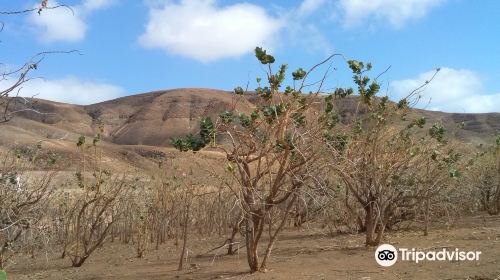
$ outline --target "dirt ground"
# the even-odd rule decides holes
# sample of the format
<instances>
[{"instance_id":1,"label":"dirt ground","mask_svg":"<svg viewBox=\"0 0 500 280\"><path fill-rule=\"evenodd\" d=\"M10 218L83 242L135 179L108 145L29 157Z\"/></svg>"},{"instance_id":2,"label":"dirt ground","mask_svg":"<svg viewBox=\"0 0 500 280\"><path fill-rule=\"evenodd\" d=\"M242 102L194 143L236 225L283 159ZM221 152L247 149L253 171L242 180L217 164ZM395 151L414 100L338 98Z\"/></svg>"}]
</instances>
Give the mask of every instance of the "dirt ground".
<instances>
[{"instance_id":1,"label":"dirt ground","mask_svg":"<svg viewBox=\"0 0 500 280\"><path fill-rule=\"evenodd\" d=\"M19 257L8 267L9 279L176 279L247 279L251 280L264 279L361 279L365 280L378 279L500 279L500 217L479 216L465 218L449 230L443 226L438 229L434 228L426 238L420 232L412 231L390 233L384 242L402 248L414 248L426 251L446 248L452 250L456 248L467 251L482 251L480 261L426 261L417 263L399 260L394 266L386 268L380 266L375 262L374 255L375 248L367 248L363 246L363 235L351 235L347 234L329 237L314 229L288 230L284 232L275 247L267 273L248 274L244 248L235 256L223 256L224 249L202 256L197 256L219 245L224 237L205 240L191 239L189 246L189 255L183 272L176 271L180 249L170 242L157 251L153 249L149 250L143 259L135 259L134 246L109 243L90 257L88 261L80 268L71 268L69 260L58 259L59 250L39 254L37 258Z\"/></svg>"}]
</instances>

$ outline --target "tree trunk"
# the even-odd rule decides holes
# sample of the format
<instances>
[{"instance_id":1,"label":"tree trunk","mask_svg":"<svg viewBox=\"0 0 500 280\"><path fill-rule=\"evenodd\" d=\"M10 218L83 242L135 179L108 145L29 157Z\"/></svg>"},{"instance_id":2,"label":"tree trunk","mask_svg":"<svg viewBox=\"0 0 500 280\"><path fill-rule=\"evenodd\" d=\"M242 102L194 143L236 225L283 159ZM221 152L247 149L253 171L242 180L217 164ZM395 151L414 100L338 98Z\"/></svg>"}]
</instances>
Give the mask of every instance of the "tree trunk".
<instances>
[{"instance_id":1,"label":"tree trunk","mask_svg":"<svg viewBox=\"0 0 500 280\"><path fill-rule=\"evenodd\" d=\"M232 230L232 232L230 237L228 240L228 248L227 255L232 255L234 254L236 250L233 250L234 241L236 236L239 231L241 224L243 221L244 220L241 220L237 221ZM237 247L238 249L238 246Z\"/></svg>"},{"instance_id":2,"label":"tree trunk","mask_svg":"<svg viewBox=\"0 0 500 280\"><path fill-rule=\"evenodd\" d=\"M285 224L289 214L292 206L295 202L296 200L296 196L294 196L287 206L286 211L281 222L274 233L270 238L268 245L266 249L265 255L260 267L260 271L262 272L266 272L267 270L267 261L269 258L275 242L277 238L278 234L282 229ZM271 225L268 226L271 228Z\"/></svg>"},{"instance_id":3,"label":"tree trunk","mask_svg":"<svg viewBox=\"0 0 500 280\"><path fill-rule=\"evenodd\" d=\"M424 223L424 236L428 236L429 221L430 209L430 203L429 198L426 198L425 212Z\"/></svg>"},{"instance_id":4,"label":"tree trunk","mask_svg":"<svg viewBox=\"0 0 500 280\"><path fill-rule=\"evenodd\" d=\"M88 257L88 255L85 255L81 257L76 257L73 259L72 260L72 267L81 267Z\"/></svg>"},{"instance_id":5,"label":"tree trunk","mask_svg":"<svg viewBox=\"0 0 500 280\"><path fill-rule=\"evenodd\" d=\"M259 264L257 248L256 235L256 230L252 213L247 213L245 221L246 227L246 237L245 235L246 240L247 254L247 259L249 266L251 272L257 272L259 268Z\"/></svg>"},{"instance_id":6,"label":"tree trunk","mask_svg":"<svg viewBox=\"0 0 500 280\"><path fill-rule=\"evenodd\" d=\"M273 235L269 241L263 260L260 267L259 271L264 272L268 271L267 270L267 261L269 258L271 254L272 249L276 240L276 236L278 235Z\"/></svg>"},{"instance_id":7,"label":"tree trunk","mask_svg":"<svg viewBox=\"0 0 500 280\"><path fill-rule=\"evenodd\" d=\"M365 207L365 211L366 215L365 220L366 234L365 245L368 246L376 246L375 242L374 237L376 226L376 221L374 216L373 218L373 210L371 204L369 204L369 205Z\"/></svg>"},{"instance_id":8,"label":"tree trunk","mask_svg":"<svg viewBox=\"0 0 500 280\"><path fill-rule=\"evenodd\" d=\"M189 202L186 206L186 210L183 228L183 241L182 250L179 261L178 270L179 271L181 271L183 268L183 262L186 251L188 236L188 226L190 215L190 205Z\"/></svg>"},{"instance_id":9,"label":"tree trunk","mask_svg":"<svg viewBox=\"0 0 500 280\"><path fill-rule=\"evenodd\" d=\"M380 245L383 236L385 231L386 226L384 225L386 224L385 222L381 222L379 225L376 238L372 244L373 246L377 246Z\"/></svg>"}]
</instances>

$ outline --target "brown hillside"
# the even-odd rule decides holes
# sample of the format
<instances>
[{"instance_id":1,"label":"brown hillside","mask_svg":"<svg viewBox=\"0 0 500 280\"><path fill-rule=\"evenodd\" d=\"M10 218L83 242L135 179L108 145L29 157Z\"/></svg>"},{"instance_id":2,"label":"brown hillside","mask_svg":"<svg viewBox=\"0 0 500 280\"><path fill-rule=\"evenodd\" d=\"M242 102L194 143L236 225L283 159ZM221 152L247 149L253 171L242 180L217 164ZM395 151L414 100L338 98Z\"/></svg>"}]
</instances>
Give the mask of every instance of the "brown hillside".
<instances>
[{"instance_id":1,"label":"brown hillside","mask_svg":"<svg viewBox=\"0 0 500 280\"><path fill-rule=\"evenodd\" d=\"M84 107L88 114L95 120L99 118L104 122L106 134L112 143L134 145L140 144L158 146L166 145L171 137L180 136L197 130L199 119L203 116L216 116L220 111L230 109L234 101L233 95L227 92L207 89L177 89L179 90L161 91L122 98ZM238 102L238 110L249 111L252 105L248 102Z\"/></svg>"},{"instance_id":2,"label":"brown hillside","mask_svg":"<svg viewBox=\"0 0 500 280\"><path fill-rule=\"evenodd\" d=\"M176 90L159 91L130 96L86 106L72 105L38 99L32 108L44 114L28 111L22 112L9 122L0 125L0 147L26 146L42 140L48 148L68 156L76 152L75 140L82 134L91 137L97 132L99 121L104 125L106 149L110 160L115 159L119 162L125 162L131 166L137 166L138 158L148 158L148 149L154 153L162 146L167 146L171 137L179 136L197 131L200 118L204 116L216 116L219 112L236 106L239 111L252 111L258 103L258 99L253 95L249 95L235 104L234 94L225 91L206 89L174 89ZM476 144L489 142L496 135L500 134L500 113L471 114L446 113L421 110L414 110L411 115L427 117L429 123L442 122L450 133L450 137L455 138L463 142ZM347 119L354 114L357 104L357 96L338 101L337 110L342 118ZM465 123L465 129L456 129L461 122ZM142 145L141 153L137 152L136 145Z\"/></svg>"}]
</instances>

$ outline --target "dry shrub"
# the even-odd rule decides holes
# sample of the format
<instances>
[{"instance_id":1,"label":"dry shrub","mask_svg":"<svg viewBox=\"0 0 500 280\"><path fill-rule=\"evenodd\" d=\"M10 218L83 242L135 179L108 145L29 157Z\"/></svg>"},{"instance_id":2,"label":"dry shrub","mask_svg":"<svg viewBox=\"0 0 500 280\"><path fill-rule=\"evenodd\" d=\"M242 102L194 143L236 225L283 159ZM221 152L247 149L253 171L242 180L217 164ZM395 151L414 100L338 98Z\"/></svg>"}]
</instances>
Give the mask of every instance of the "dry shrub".
<instances>
[{"instance_id":1,"label":"dry shrub","mask_svg":"<svg viewBox=\"0 0 500 280\"><path fill-rule=\"evenodd\" d=\"M46 239L51 237L46 235L45 220L51 218L46 216L46 210L52 194L52 190L50 184L53 172L42 172L38 174L30 171L34 168L32 164L36 159L36 148L33 154L28 155L24 154L6 153L0 155L0 265L0 269L4 269L9 259L14 255L23 251L28 251L34 254L34 250L44 245Z\"/></svg>"}]
</instances>

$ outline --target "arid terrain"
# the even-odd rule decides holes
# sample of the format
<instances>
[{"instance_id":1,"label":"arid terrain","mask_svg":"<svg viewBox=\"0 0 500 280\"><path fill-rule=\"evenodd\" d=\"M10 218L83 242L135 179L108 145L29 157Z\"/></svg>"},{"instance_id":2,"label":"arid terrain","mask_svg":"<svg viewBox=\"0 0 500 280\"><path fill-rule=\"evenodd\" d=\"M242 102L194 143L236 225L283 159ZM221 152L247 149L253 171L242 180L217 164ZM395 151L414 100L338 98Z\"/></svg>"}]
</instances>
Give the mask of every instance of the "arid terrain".
<instances>
[{"instance_id":1,"label":"arid terrain","mask_svg":"<svg viewBox=\"0 0 500 280\"><path fill-rule=\"evenodd\" d=\"M305 228L298 230L288 229L279 240L271 260L271 270L266 273L249 274L247 269L244 249L238 254L231 256L225 256L225 247L206 254L204 253L220 245L222 238L200 239L193 237L189 245L188 270L180 272L176 270L180 249L171 242L163 246L158 250L150 249L142 260L134 256L133 246L109 244L96 252L83 268L71 268L66 261L60 259L59 250L40 252L35 261L28 256L15 259L15 263L10 269L12 279L175 279L328 279L361 279L366 280L391 279L462 279L487 280L500 279L500 217L482 216L467 217L448 227L437 223L429 236L423 237L421 232L415 231L396 232L388 235L386 242L398 247L428 250L436 250L447 248L482 252L480 261L450 262L433 262L425 261L418 264L400 261L391 267L385 268L378 265L374 259L374 248L368 248L362 245L362 235L350 234L329 236L320 228Z\"/></svg>"},{"instance_id":2,"label":"arid terrain","mask_svg":"<svg viewBox=\"0 0 500 280\"><path fill-rule=\"evenodd\" d=\"M188 239L184 271L177 270L182 247L179 231L183 225L180 215L185 197L171 195L174 229L165 231L171 235L156 250L152 244L147 245L142 258L137 257L137 241L144 237L137 232L135 216L125 221L134 225L131 229L125 228L124 234L132 237L125 242L118 239L112 242L108 238L81 267L72 267L68 259L61 259L62 245L42 246L34 252L35 259L25 252L17 255L8 261L6 268L10 279L362 279L500 279L500 217L477 211L470 215L462 205L445 206L439 211L455 211L452 215L437 213L427 236L423 236L421 219L405 229L389 231L382 241L398 247L426 250L453 249L482 252L481 259L477 261L399 262L393 267L383 268L376 263L374 257L375 247L364 246L364 233L341 227L332 230L330 222L345 214L335 210L298 226L288 223L278 238L269 262L269 272L249 274L245 246L233 255L226 255L227 247L218 248L227 238L232 224L227 225L227 230L209 230L204 234L200 234L210 221L191 220L197 226ZM198 153L182 153L171 146L170 139L199 131L199 121L204 116L215 116L227 108L236 108L240 112L252 112L258 105L259 99L250 94L236 104L232 93L203 89L181 89L136 95L87 106L79 106L36 99L31 108L41 113L25 111L1 126L0 149L4 151L12 150L27 154L37 143L41 146L39 160L44 161L57 154L57 161L42 170L30 170L27 174L37 176L51 170L57 171L51 181L57 192L79 193L74 174L90 178L103 168L111 170L115 174L136 174L141 186L136 192L129 212L133 216L136 207L148 206L140 192L149 188L159 173L153 173L159 168L171 177L165 185L174 184L179 177L188 177L192 186L199 185L208 190L214 190L221 186L221 179L213 174L227 174L227 159L224 154L210 147ZM449 129L447 137L465 150L484 144L489 144L500 131L500 113L476 114L453 114L412 109L411 117L423 116L431 123L440 123ZM100 131L104 133L95 156L87 156L85 164L88 171L82 170L82 155L94 153L90 143L86 149L77 147L81 134L91 139ZM350 97L336 102L336 109L343 122L349 122L357 103L356 97ZM232 223L232 215L238 216L234 205L223 205L208 211L228 211L227 223ZM215 200L200 202L197 214L210 216L203 207L215 207ZM313 211L318 203L303 201ZM237 234L235 243L242 246L244 239ZM54 231L63 236L60 227ZM472 201L468 207L478 208ZM53 220L54 228L61 224ZM266 249L260 243L261 251Z\"/></svg>"}]
</instances>

